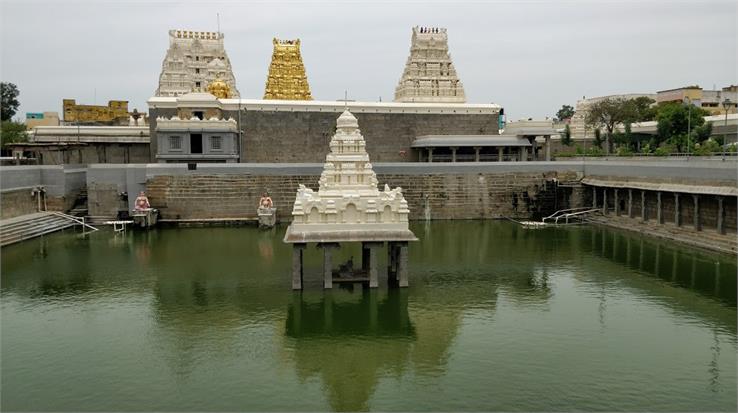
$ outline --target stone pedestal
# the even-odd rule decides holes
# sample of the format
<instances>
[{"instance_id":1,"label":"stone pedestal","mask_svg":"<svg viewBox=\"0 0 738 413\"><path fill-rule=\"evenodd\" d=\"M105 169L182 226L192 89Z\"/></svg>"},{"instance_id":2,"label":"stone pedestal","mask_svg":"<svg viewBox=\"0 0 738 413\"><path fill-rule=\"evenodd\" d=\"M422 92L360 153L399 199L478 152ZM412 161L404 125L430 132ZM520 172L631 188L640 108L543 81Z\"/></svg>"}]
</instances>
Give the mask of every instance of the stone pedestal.
<instances>
[{"instance_id":1,"label":"stone pedestal","mask_svg":"<svg viewBox=\"0 0 738 413\"><path fill-rule=\"evenodd\" d=\"M258 224L260 228L272 228L276 223L276 208L259 207L257 211L258 220Z\"/></svg>"}]
</instances>

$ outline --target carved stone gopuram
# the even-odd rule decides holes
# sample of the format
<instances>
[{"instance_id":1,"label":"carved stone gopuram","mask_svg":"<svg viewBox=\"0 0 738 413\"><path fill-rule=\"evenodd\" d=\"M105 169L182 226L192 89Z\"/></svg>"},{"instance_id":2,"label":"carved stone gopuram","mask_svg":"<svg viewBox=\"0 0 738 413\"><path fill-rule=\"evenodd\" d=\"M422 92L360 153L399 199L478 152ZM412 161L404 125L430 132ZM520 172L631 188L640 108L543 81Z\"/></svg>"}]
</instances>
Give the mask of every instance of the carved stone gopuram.
<instances>
[{"instance_id":1,"label":"carved stone gopuram","mask_svg":"<svg viewBox=\"0 0 738 413\"><path fill-rule=\"evenodd\" d=\"M286 231L284 242L293 244L293 289L302 289L303 251L308 243L317 243L324 253L324 288L331 288L334 282L362 282L373 288L378 286L377 251L388 241L388 280L390 285L407 286L407 242L418 240L408 227L408 205L399 187L392 189L385 184L383 192L379 190L376 176L365 148L365 141L359 130L357 120L347 109L338 119L336 132L330 143L330 152L327 156L317 192L303 185L298 189L292 212L293 221ZM335 277L332 265L332 250L339 247L340 242L363 242L361 268L348 277Z\"/></svg>"},{"instance_id":2,"label":"carved stone gopuram","mask_svg":"<svg viewBox=\"0 0 738 413\"><path fill-rule=\"evenodd\" d=\"M459 79L449 53L447 32L445 28L419 27L413 27L410 52L403 74L395 91L394 102L414 102L465 103L466 99L462 83Z\"/></svg>"},{"instance_id":3,"label":"carved stone gopuram","mask_svg":"<svg viewBox=\"0 0 738 413\"><path fill-rule=\"evenodd\" d=\"M266 83L264 99L281 100L313 100L308 83L305 70L300 51L300 40L281 40L274 38L273 43L274 48L272 58Z\"/></svg>"},{"instance_id":4,"label":"carved stone gopuram","mask_svg":"<svg viewBox=\"0 0 738 413\"><path fill-rule=\"evenodd\" d=\"M224 47L224 34L219 32L203 32L183 30L169 30L169 46L162 65L162 69L159 80L159 85L154 96L178 96L192 92L207 92L210 88L210 84L217 80L227 85L229 92L226 98L238 98L239 96L230 62ZM224 89L219 86L219 90Z\"/></svg>"}]
</instances>

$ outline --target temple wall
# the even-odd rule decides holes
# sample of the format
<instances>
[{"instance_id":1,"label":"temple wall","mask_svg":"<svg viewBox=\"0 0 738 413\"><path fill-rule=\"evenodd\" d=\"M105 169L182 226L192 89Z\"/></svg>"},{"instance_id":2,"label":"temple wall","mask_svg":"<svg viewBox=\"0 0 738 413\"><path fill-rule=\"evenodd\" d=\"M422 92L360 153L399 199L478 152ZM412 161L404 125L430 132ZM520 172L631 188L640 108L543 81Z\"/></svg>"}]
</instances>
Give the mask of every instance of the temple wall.
<instances>
[{"instance_id":1,"label":"temple wall","mask_svg":"<svg viewBox=\"0 0 738 413\"><path fill-rule=\"evenodd\" d=\"M381 187L386 183L392 187L401 186L411 211L409 219L469 219L510 217L521 218L540 217L553 212L560 207L556 179L561 180L575 179L575 172L557 172L543 173L531 173L425 174L420 175L401 173L377 174ZM147 180L146 189L152 206L159 208L161 219L195 219L256 218L256 206L262 192L268 191L273 199L280 221L290 221L296 190L300 183L316 189L319 175L239 175L192 174L154 176Z\"/></svg>"},{"instance_id":2,"label":"temple wall","mask_svg":"<svg viewBox=\"0 0 738 413\"><path fill-rule=\"evenodd\" d=\"M90 143L84 146L58 149L57 148L33 147L27 152L35 152L34 156L41 165L91 164L100 163L120 164L123 163L146 163L151 162L149 143Z\"/></svg>"},{"instance_id":3,"label":"temple wall","mask_svg":"<svg viewBox=\"0 0 738 413\"><path fill-rule=\"evenodd\" d=\"M332 111L290 111L246 110L241 113L242 135L242 162L255 163L323 163L331 137L335 133L336 117L340 114ZM498 115L487 113L472 114L468 113L421 114L417 113L374 113L352 112L358 119L361 132L366 142L366 148L373 162L403 162L416 160L410 146L415 138L422 135L443 134L493 135L498 133ZM166 108L150 108L151 140L151 160L156 158L156 116L170 117L176 114L176 109ZM238 111L225 110L223 116L238 119Z\"/></svg>"}]
</instances>

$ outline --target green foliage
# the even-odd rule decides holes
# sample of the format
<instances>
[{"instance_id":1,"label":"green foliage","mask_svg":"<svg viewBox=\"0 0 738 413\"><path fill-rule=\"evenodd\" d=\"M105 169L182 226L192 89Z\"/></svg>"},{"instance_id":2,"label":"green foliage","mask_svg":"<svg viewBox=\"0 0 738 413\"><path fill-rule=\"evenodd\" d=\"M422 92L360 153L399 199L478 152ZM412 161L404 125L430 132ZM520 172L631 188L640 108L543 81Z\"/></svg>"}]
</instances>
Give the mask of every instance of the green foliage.
<instances>
[{"instance_id":1,"label":"green foliage","mask_svg":"<svg viewBox=\"0 0 738 413\"><path fill-rule=\"evenodd\" d=\"M558 120L562 121L568 119L569 119L574 115L575 111L573 107L569 105L562 105L561 109L557 111L556 116Z\"/></svg>"},{"instance_id":2,"label":"green foliage","mask_svg":"<svg viewBox=\"0 0 738 413\"><path fill-rule=\"evenodd\" d=\"M664 145L659 147L655 149L654 154L654 155L659 156L666 156L672 153L677 152L677 148L675 145L671 144L666 144Z\"/></svg>"},{"instance_id":3,"label":"green foliage","mask_svg":"<svg viewBox=\"0 0 738 413\"><path fill-rule=\"evenodd\" d=\"M654 101L646 96L633 99L615 98L606 98L590 105L585 121L586 124L597 129L604 128L606 133L606 151L610 153L614 139L615 130L618 125L626 125L630 123L644 121L653 119L655 113L651 106ZM629 136L619 138L628 140ZM633 142L627 142L629 146Z\"/></svg>"},{"instance_id":4,"label":"green foliage","mask_svg":"<svg viewBox=\"0 0 738 413\"><path fill-rule=\"evenodd\" d=\"M594 132L594 138L593 142L594 146L601 149L602 147L603 139L602 141L600 129L595 129Z\"/></svg>"},{"instance_id":5,"label":"green foliage","mask_svg":"<svg viewBox=\"0 0 738 413\"><path fill-rule=\"evenodd\" d=\"M561 141L563 145L567 146L571 146L572 142L571 135L571 130L569 125L567 124L564 129L563 133L561 135Z\"/></svg>"},{"instance_id":6,"label":"green foliage","mask_svg":"<svg viewBox=\"0 0 738 413\"><path fill-rule=\"evenodd\" d=\"M16 113L19 105L18 99L19 92L17 87L15 84L6 82L0 82L0 119L2 122L11 120Z\"/></svg>"},{"instance_id":7,"label":"green foliage","mask_svg":"<svg viewBox=\"0 0 738 413\"><path fill-rule=\"evenodd\" d=\"M656 116L657 124L657 135L654 141L657 145L663 142L667 142L676 145L677 151L682 151L687 149L687 136L688 130L691 126L692 131L691 142L701 142L707 139L711 133L711 126L703 126L705 123L704 117L710 113L700 108L696 107L687 108L680 103L672 102L659 105Z\"/></svg>"},{"instance_id":8,"label":"green foliage","mask_svg":"<svg viewBox=\"0 0 738 413\"><path fill-rule=\"evenodd\" d=\"M694 155L708 155L712 153L718 153L722 151L721 145L717 141L713 139L708 139L700 143L694 144Z\"/></svg>"},{"instance_id":9,"label":"green foliage","mask_svg":"<svg viewBox=\"0 0 738 413\"><path fill-rule=\"evenodd\" d=\"M26 124L22 123L10 121L2 121L0 135L0 144L3 148L7 143L27 142Z\"/></svg>"}]
</instances>

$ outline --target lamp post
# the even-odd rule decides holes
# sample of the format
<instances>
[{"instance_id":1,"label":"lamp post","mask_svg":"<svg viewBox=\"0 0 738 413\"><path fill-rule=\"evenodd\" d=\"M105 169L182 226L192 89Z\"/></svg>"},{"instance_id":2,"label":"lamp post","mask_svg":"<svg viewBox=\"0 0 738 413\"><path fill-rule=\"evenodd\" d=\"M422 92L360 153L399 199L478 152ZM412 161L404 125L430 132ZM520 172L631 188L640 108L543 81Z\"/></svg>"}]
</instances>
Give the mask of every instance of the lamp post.
<instances>
[{"instance_id":1,"label":"lamp post","mask_svg":"<svg viewBox=\"0 0 738 413\"><path fill-rule=\"evenodd\" d=\"M725 161L725 154L727 145L728 137L728 127L727 129L728 113L729 109L732 103L729 98L725 98L722 103L722 105L725 111L725 133L722 144L722 161Z\"/></svg>"},{"instance_id":2,"label":"lamp post","mask_svg":"<svg viewBox=\"0 0 738 413\"><path fill-rule=\"evenodd\" d=\"M688 125L687 146L687 160L689 160L690 152L690 146L691 124L691 108L692 104L691 99L687 96L683 97L683 102L686 106L687 104L688 112Z\"/></svg>"}]
</instances>

